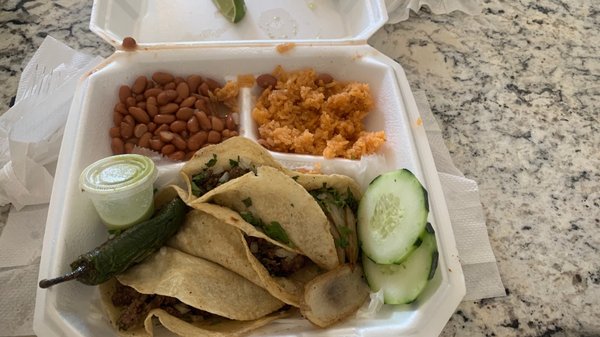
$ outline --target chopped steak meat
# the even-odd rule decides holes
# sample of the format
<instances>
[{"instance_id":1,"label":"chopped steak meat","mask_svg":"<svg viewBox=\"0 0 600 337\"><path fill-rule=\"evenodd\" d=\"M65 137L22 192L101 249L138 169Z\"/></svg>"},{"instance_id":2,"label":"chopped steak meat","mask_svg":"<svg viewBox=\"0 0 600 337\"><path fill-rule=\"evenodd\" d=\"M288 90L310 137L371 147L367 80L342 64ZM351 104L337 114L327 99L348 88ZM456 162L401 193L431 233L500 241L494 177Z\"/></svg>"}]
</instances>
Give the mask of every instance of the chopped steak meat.
<instances>
[{"instance_id":1,"label":"chopped steak meat","mask_svg":"<svg viewBox=\"0 0 600 337\"><path fill-rule=\"evenodd\" d=\"M245 238L253 255L262 263L272 276L287 277L300 269L306 264L306 259L304 256L288 251L261 238L246 236Z\"/></svg>"},{"instance_id":2,"label":"chopped steak meat","mask_svg":"<svg viewBox=\"0 0 600 337\"><path fill-rule=\"evenodd\" d=\"M230 180L240 177L249 172L252 171L250 168L244 168L239 166L235 166L218 173L214 173L212 169L207 169L193 176L192 180L198 189L197 193L193 193L198 196L199 196L204 194L222 184Z\"/></svg>"},{"instance_id":3,"label":"chopped steak meat","mask_svg":"<svg viewBox=\"0 0 600 337\"><path fill-rule=\"evenodd\" d=\"M120 315L116 322L119 329L124 330L128 330L134 327L141 326L148 313L153 309L160 308L172 315L183 320L190 322L198 321L213 316L210 313L194 308L183 303L176 298L166 296L141 294L134 289L117 282L116 287L111 299L114 306L122 308Z\"/></svg>"},{"instance_id":4,"label":"chopped steak meat","mask_svg":"<svg viewBox=\"0 0 600 337\"><path fill-rule=\"evenodd\" d=\"M229 178L230 180L233 179L240 177L247 173L251 171L251 169L249 168L243 168L239 166L234 166L236 167L232 167L229 171Z\"/></svg>"},{"instance_id":5,"label":"chopped steak meat","mask_svg":"<svg viewBox=\"0 0 600 337\"><path fill-rule=\"evenodd\" d=\"M111 298L113 304L118 307L123 306L127 306L132 303L135 299L140 297L141 294L136 291L132 288L127 286L122 285L122 284L117 282L116 289Z\"/></svg>"}]
</instances>

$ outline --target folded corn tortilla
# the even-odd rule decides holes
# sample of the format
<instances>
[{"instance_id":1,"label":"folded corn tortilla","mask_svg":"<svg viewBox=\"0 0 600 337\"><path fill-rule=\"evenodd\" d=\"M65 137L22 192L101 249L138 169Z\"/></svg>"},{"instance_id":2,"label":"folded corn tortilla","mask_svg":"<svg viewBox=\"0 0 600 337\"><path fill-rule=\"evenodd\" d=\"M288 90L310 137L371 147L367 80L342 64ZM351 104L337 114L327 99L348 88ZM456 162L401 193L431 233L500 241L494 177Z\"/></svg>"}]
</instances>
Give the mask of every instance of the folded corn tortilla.
<instances>
[{"instance_id":1,"label":"folded corn tortilla","mask_svg":"<svg viewBox=\"0 0 600 337\"><path fill-rule=\"evenodd\" d=\"M288 277L273 276L252 253L244 236L253 236L264 240L281 249L293 254L302 254L298 251L290 248L270 238L243 220L239 214L227 208L207 203L196 203L197 209L188 213L186 220L176 235L168 241L168 245L191 255L207 259L241 275L252 282L264 288L272 295L287 304L298 307L303 293L305 283L317 275L320 271L312 264L307 264Z\"/></svg>"},{"instance_id":2,"label":"folded corn tortilla","mask_svg":"<svg viewBox=\"0 0 600 337\"><path fill-rule=\"evenodd\" d=\"M258 319L247 321L240 321L232 320L217 316L212 317L208 319L196 322L187 322L170 314L166 311L159 308L150 310L147 314L143 321L143 325L138 326L127 331L119 330L116 323L122 310L112 305L111 299L117 280L114 278L99 286L102 304L107 312L110 321L114 328L118 330L118 335L124 337L150 337L154 335L156 324L154 318L156 317L163 327L172 332L180 336L213 337L241 336L268 324L277 319L289 316L291 312L290 308L283 308Z\"/></svg>"},{"instance_id":3,"label":"folded corn tortilla","mask_svg":"<svg viewBox=\"0 0 600 337\"><path fill-rule=\"evenodd\" d=\"M132 267L116 277L119 282L134 289L143 294L155 294L173 297L190 306L224 317L237 320L253 320L264 316L282 307L283 303L272 296L264 289L255 285L239 275L215 263L190 255L169 247L163 247L157 252L139 264Z\"/></svg>"},{"instance_id":4,"label":"folded corn tortilla","mask_svg":"<svg viewBox=\"0 0 600 337\"><path fill-rule=\"evenodd\" d=\"M239 213L249 212L255 217L268 224L277 223L285 232L291 243L287 246L295 248L315 263L320 267L329 270L338 266L339 262L333 238L330 232L328 220L318 204L310 194L290 176L277 169L267 166L263 166L256 169L256 173L251 172L217 187L190 203L191 207L197 208L200 203L212 203L229 208Z\"/></svg>"},{"instance_id":5,"label":"folded corn tortilla","mask_svg":"<svg viewBox=\"0 0 600 337\"><path fill-rule=\"evenodd\" d=\"M207 146L197 151L191 159L185 163L181 170L181 175L187 186L187 190L182 199L187 202L191 202L197 198L192 191L192 180L193 176L209 169L214 172L219 173L231 168L231 164L234 162L240 165L254 168L262 166L269 166L282 171L285 170L280 163L273 158L266 149L249 139L240 136L230 138L218 144Z\"/></svg>"},{"instance_id":6,"label":"folded corn tortilla","mask_svg":"<svg viewBox=\"0 0 600 337\"><path fill-rule=\"evenodd\" d=\"M316 174L297 174L294 178L298 184L302 185L314 198L319 198L318 202L328 219L330 226L330 231L336 243L336 251L341 265L347 262L355 264L358 258L358 242L356 218L356 214L358 203L362 195L359 185L351 178L347 176L334 174L330 175ZM336 195L335 201L331 196L331 193ZM327 196L321 198L320 194L326 194ZM353 205L348 204L349 200L352 200ZM322 192L331 190L331 192Z\"/></svg>"},{"instance_id":7,"label":"folded corn tortilla","mask_svg":"<svg viewBox=\"0 0 600 337\"><path fill-rule=\"evenodd\" d=\"M328 175L320 174L313 174L297 173L294 177L295 181L302 186L308 191L314 190L326 186L334 188L341 192L345 192L349 189L354 196L356 200L360 200L362 195L360 187L355 180L345 175L333 174Z\"/></svg>"},{"instance_id":8,"label":"folded corn tortilla","mask_svg":"<svg viewBox=\"0 0 600 337\"><path fill-rule=\"evenodd\" d=\"M124 285L131 287L141 294L153 294L172 297L192 307L214 315L209 319L190 323L171 315L162 309L153 309L143 318L145 325L118 332L124 336L152 336L152 317L156 316L167 329L183 336L218 336L237 335L266 324L284 315L287 309L282 309L285 304L269 294L265 289L254 284L238 274L210 261L190 255L170 247L164 247L139 264L132 267L115 279L100 285L101 299L115 328L122 309L114 306L111 299L117 281Z\"/></svg>"}]
</instances>

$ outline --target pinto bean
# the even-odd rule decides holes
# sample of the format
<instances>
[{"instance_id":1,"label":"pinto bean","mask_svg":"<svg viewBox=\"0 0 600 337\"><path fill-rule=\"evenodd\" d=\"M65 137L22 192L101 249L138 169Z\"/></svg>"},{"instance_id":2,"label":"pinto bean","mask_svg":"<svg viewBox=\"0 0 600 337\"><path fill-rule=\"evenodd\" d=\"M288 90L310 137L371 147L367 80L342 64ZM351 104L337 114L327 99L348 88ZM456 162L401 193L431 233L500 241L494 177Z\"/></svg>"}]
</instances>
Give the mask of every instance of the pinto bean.
<instances>
[{"instance_id":1,"label":"pinto bean","mask_svg":"<svg viewBox=\"0 0 600 337\"><path fill-rule=\"evenodd\" d=\"M211 91L222 88L222 85L217 81L211 78L206 78L205 81Z\"/></svg>"},{"instance_id":2,"label":"pinto bean","mask_svg":"<svg viewBox=\"0 0 600 337\"><path fill-rule=\"evenodd\" d=\"M199 94L201 94L205 96L208 96L209 94L209 87L207 83L205 82L203 82L203 83L199 85L198 89L197 89Z\"/></svg>"},{"instance_id":3,"label":"pinto bean","mask_svg":"<svg viewBox=\"0 0 600 337\"><path fill-rule=\"evenodd\" d=\"M181 120L176 120L170 124L170 130L175 133L179 133L185 130L186 130L187 126L186 122Z\"/></svg>"},{"instance_id":4,"label":"pinto bean","mask_svg":"<svg viewBox=\"0 0 600 337\"><path fill-rule=\"evenodd\" d=\"M157 102L159 106L163 106L175 100L178 96L178 95L177 91L173 90L166 90L162 92L157 96Z\"/></svg>"},{"instance_id":5,"label":"pinto bean","mask_svg":"<svg viewBox=\"0 0 600 337\"><path fill-rule=\"evenodd\" d=\"M146 76L139 76L135 81L131 89L136 94L142 94L146 88L147 84L147 80Z\"/></svg>"},{"instance_id":6,"label":"pinto bean","mask_svg":"<svg viewBox=\"0 0 600 337\"><path fill-rule=\"evenodd\" d=\"M322 73L317 76L317 83L323 82L321 83L325 84L329 84L329 83L333 82L333 77L330 75L326 73Z\"/></svg>"},{"instance_id":7,"label":"pinto bean","mask_svg":"<svg viewBox=\"0 0 600 337\"><path fill-rule=\"evenodd\" d=\"M226 118L225 121L226 126L230 131L234 131L236 130L236 126L235 121L230 113Z\"/></svg>"},{"instance_id":8,"label":"pinto bean","mask_svg":"<svg viewBox=\"0 0 600 337\"><path fill-rule=\"evenodd\" d=\"M157 83L161 85L165 85L170 82L174 81L174 77L172 74L165 72L156 72L152 75L152 79Z\"/></svg>"},{"instance_id":9,"label":"pinto bean","mask_svg":"<svg viewBox=\"0 0 600 337\"><path fill-rule=\"evenodd\" d=\"M171 143L179 150L185 150L187 147L187 143L180 135L176 134L174 134L173 139Z\"/></svg>"},{"instance_id":10,"label":"pinto bean","mask_svg":"<svg viewBox=\"0 0 600 337\"><path fill-rule=\"evenodd\" d=\"M115 127L117 126L110 128L109 133L110 137L112 138L119 137L120 135L120 127Z\"/></svg>"},{"instance_id":11,"label":"pinto bean","mask_svg":"<svg viewBox=\"0 0 600 337\"><path fill-rule=\"evenodd\" d=\"M195 112L194 113L195 117L197 118L201 129L207 131L211 130L212 128L211 120L208 117L204 111L197 111Z\"/></svg>"},{"instance_id":12,"label":"pinto bean","mask_svg":"<svg viewBox=\"0 0 600 337\"><path fill-rule=\"evenodd\" d=\"M212 115L211 120L212 129L216 131L220 132L225 128L225 124L224 121L220 118Z\"/></svg>"},{"instance_id":13,"label":"pinto bean","mask_svg":"<svg viewBox=\"0 0 600 337\"><path fill-rule=\"evenodd\" d=\"M186 81L188 84L191 93L192 92L197 92L197 89L199 85L203 82L203 78L201 76L197 75L191 75L187 77Z\"/></svg>"},{"instance_id":14,"label":"pinto bean","mask_svg":"<svg viewBox=\"0 0 600 337\"><path fill-rule=\"evenodd\" d=\"M150 140L152 136L152 133L148 132L146 132L139 138L138 142L138 146L146 148L149 148L150 146Z\"/></svg>"},{"instance_id":15,"label":"pinto bean","mask_svg":"<svg viewBox=\"0 0 600 337\"><path fill-rule=\"evenodd\" d=\"M208 138L208 133L204 131L201 131L188 138L187 143L188 150L195 151L201 148L206 142Z\"/></svg>"},{"instance_id":16,"label":"pinto bean","mask_svg":"<svg viewBox=\"0 0 600 337\"><path fill-rule=\"evenodd\" d=\"M129 139L133 134L133 126L130 124L125 122L121 122L120 127L120 134L122 139Z\"/></svg>"},{"instance_id":17,"label":"pinto bean","mask_svg":"<svg viewBox=\"0 0 600 337\"><path fill-rule=\"evenodd\" d=\"M184 151L176 151L169 155L168 156L169 159L176 161L180 161L184 159L186 154Z\"/></svg>"},{"instance_id":18,"label":"pinto bean","mask_svg":"<svg viewBox=\"0 0 600 337\"><path fill-rule=\"evenodd\" d=\"M120 102L115 105L114 111L118 112L122 114L127 114L127 107L124 102Z\"/></svg>"},{"instance_id":19,"label":"pinto bean","mask_svg":"<svg viewBox=\"0 0 600 337\"><path fill-rule=\"evenodd\" d=\"M179 82L181 83L177 84L176 91L178 95L176 99L176 101L181 102L188 97L189 97L190 91L188 84L185 82Z\"/></svg>"},{"instance_id":20,"label":"pinto bean","mask_svg":"<svg viewBox=\"0 0 600 337\"><path fill-rule=\"evenodd\" d=\"M173 140L174 136L174 135L172 132L168 131L163 131L159 133L160 140L164 143L169 143Z\"/></svg>"},{"instance_id":21,"label":"pinto bean","mask_svg":"<svg viewBox=\"0 0 600 337\"><path fill-rule=\"evenodd\" d=\"M143 109L139 107L130 107L128 110L131 116L138 122L146 124L150 122L150 118L144 109Z\"/></svg>"},{"instance_id":22,"label":"pinto bean","mask_svg":"<svg viewBox=\"0 0 600 337\"><path fill-rule=\"evenodd\" d=\"M172 123L176 119L175 115L165 114L159 114L154 117L153 122L157 124L168 124Z\"/></svg>"},{"instance_id":23,"label":"pinto bean","mask_svg":"<svg viewBox=\"0 0 600 337\"><path fill-rule=\"evenodd\" d=\"M207 142L212 144L216 144L220 142L222 137L221 138L221 133L214 130L209 131L207 141Z\"/></svg>"},{"instance_id":24,"label":"pinto bean","mask_svg":"<svg viewBox=\"0 0 600 337\"><path fill-rule=\"evenodd\" d=\"M117 137L115 137L111 139L111 147L112 153L116 155L125 153L124 152L124 143L122 139Z\"/></svg>"},{"instance_id":25,"label":"pinto bean","mask_svg":"<svg viewBox=\"0 0 600 337\"><path fill-rule=\"evenodd\" d=\"M176 148L173 144L167 144L162 147L161 152L162 154L167 156L175 152Z\"/></svg>"},{"instance_id":26,"label":"pinto bean","mask_svg":"<svg viewBox=\"0 0 600 337\"><path fill-rule=\"evenodd\" d=\"M150 148L156 151L160 151L162 148L164 144L162 142L159 138L155 136L156 137L152 137L149 141Z\"/></svg>"},{"instance_id":27,"label":"pinto bean","mask_svg":"<svg viewBox=\"0 0 600 337\"><path fill-rule=\"evenodd\" d=\"M180 103L180 107L190 107L194 106L195 101L196 103L197 98L193 96L189 96Z\"/></svg>"},{"instance_id":28,"label":"pinto bean","mask_svg":"<svg viewBox=\"0 0 600 337\"><path fill-rule=\"evenodd\" d=\"M188 120L187 124L187 128L190 133L195 133L199 131L200 129L199 123L197 118L195 117L197 116L193 116Z\"/></svg>"},{"instance_id":29,"label":"pinto bean","mask_svg":"<svg viewBox=\"0 0 600 337\"><path fill-rule=\"evenodd\" d=\"M131 98L131 91L130 87L126 85L121 85L118 93L120 101L123 103L127 103L127 100L130 96Z\"/></svg>"},{"instance_id":30,"label":"pinto bean","mask_svg":"<svg viewBox=\"0 0 600 337\"><path fill-rule=\"evenodd\" d=\"M177 119L184 121L185 121L189 120L193 115L194 117L194 110L188 107L183 107L179 109L176 114Z\"/></svg>"},{"instance_id":31,"label":"pinto bean","mask_svg":"<svg viewBox=\"0 0 600 337\"><path fill-rule=\"evenodd\" d=\"M134 136L138 138L139 138L143 135L148 132L148 128L147 124L137 124L134 128Z\"/></svg>"},{"instance_id":32,"label":"pinto bean","mask_svg":"<svg viewBox=\"0 0 600 337\"><path fill-rule=\"evenodd\" d=\"M159 88L149 88L151 89L147 89L144 93L144 96L147 98L152 97L156 97L164 90L162 90Z\"/></svg>"},{"instance_id":33,"label":"pinto bean","mask_svg":"<svg viewBox=\"0 0 600 337\"><path fill-rule=\"evenodd\" d=\"M165 105L160 107L159 108L159 113L162 114L174 114L179 110L179 106L175 103L169 103Z\"/></svg>"},{"instance_id":34,"label":"pinto bean","mask_svg":"<svg viewBox=\"0 0 600 337\"><path fill-rule=\"evenodd\" d=\"M275 87L277 83L277 79L273 76L269 74L262 74L256 78L256 81L257 85L264 89L270 87L274 88Z\"/></svg>"},{"instance_id":35,"label":"pinto bean","mask_svg":"<svg viewBox=\"0 0 600 337\"><path fill-rule=\"evenodd\" d=\"M127 107L136 106L137 102L137 101L133 96L132 98L131 96L126 98L126 102L125 102Z\"/></svg>"}]
</instances>

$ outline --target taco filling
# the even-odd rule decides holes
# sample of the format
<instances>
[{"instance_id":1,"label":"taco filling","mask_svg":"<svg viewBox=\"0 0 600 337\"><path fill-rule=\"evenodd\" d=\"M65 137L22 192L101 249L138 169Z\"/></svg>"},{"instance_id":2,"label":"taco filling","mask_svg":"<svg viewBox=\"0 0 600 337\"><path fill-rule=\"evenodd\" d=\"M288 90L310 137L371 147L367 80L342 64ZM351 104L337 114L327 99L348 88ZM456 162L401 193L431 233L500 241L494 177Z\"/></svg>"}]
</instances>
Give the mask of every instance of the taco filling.
<instances>
[{"instance_id":1,"label":"taco filling","mask_svg":"<svg viewBox=\"0 0 600 337\"><path fill-rule=\"evenodd\" d=\"M352 264L356 263L358 255L358 246L356 230L356 215L358 207L358 202L348 187L344 194L332 187L328 187L324 182L322 187L309 192L317 202L327 217L331 226L330 230L334 238L339 257L342 263L346 260Z\"/></svg>"},{"instance_id":2,"label":"taco filling","mask_svg":"<svg viewBox=\"0 0 600 337\"><path fill-rule=\"evenodd\" d=\"M273 221L266 223L249 211L243 211L239 213L242 218L247 222L253 226L258 230L262 232L272 239L279 242L289 246L290 247L294 247L293 243L290 241L289 237L286 232L278 221ZM247 198L242 201L246 206L251 205L251 198Z\"/></svg>"},{"instance_id":3,"label":"taco filling","mask_svg":"<svg viewBox=\"0 0 600 337\"><path fill-rule=\"evenodd\" d=\"M330 225L326 216L313 197L309 194L305 188L288 175L278 169L264 165L256 168L256 172L246 174L217 187L199 198L191 202L190 206L199 209L200 205L208 203L218 205L229 209L237 213L237 217L242 217L244 223L252 225L253 229L258 230L270 238L307 257L321 267L327 270L331 270L340 264L333 237L330 232Z\"/></svg>"},{"instance_id":4,"label":"taco filling","mask_svg":"<svg viewBox=\"0 0 600 337\"><path fill-rule=\"evenodd\" d=\"M157 295L155 294L150 295L140 293L131 287L115 282L115 290L111 298L112 304L121 310L116 323L120 330L129 330L143 325L144 321L151 310L159 308L173 316L190 323L201 321L213 317L217 316L210 313L190 306L173 297Z\"/></svg>"},{"instance_id":5,"label":"taco filling","mask_svg":"<svg viewBox=\"0 0 600 337\"><path fill-rule=\"evenodd\" d=\"M245 239L251 252L261 263L268 271L270 275L280 277L288 277L296 272L306 265L306 258L299 254L286 250L263 239L245 235Z\"/></svg>"},{"instance_id":6,"label":"taco filling","mask_svg":"<svg viewBox=\"0 0 600 337\"><path fill-rule=\"evenodd\" d=\"M213 169L217 161L217 155L213 153L213 158L207 162L206 162L204 170L192 176L191 183L191 189L194 196L199 197L211 190L229 181L240 177L249 172L257 170L252 165L248 166L241 163L239 158L236 160L230 159L228 168L226 167L222 170L218 170Z\"/></svg>"}]
</instances>

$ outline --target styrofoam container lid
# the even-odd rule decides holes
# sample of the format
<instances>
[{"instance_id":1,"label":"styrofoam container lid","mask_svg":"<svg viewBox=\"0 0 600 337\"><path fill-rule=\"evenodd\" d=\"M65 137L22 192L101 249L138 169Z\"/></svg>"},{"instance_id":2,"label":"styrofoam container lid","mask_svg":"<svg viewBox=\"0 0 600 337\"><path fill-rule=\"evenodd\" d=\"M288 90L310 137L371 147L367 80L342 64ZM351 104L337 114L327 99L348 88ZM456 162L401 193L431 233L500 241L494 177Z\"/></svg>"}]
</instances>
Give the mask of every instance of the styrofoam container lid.
<instances>
[{"instance_id":1,"label":"styrofoam container lid","mask_svg":"<svg viewBox=\"0 0 600 337\"><path fill-rule=\"evenodd\" d=\"M246 15L240 22L233 24L220 14L213 2L209 0L194 1L180 0L163 1L159 0L95 0L89 29L116 47L120 45L125 37L133 37L139 46L148 47L172 45L221 44L257 44L290 42L301 43L306 42L324 44L365 41L388 21L384 0L339 1L335 0L280 0L276 1L254 0L246 0Z\"/></svg>"}]
</instances>

